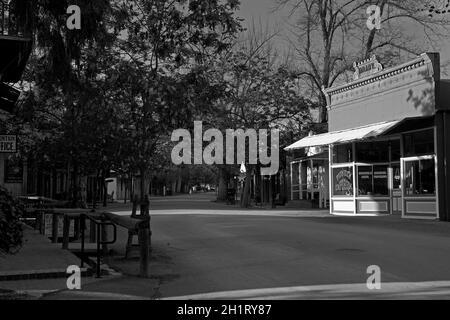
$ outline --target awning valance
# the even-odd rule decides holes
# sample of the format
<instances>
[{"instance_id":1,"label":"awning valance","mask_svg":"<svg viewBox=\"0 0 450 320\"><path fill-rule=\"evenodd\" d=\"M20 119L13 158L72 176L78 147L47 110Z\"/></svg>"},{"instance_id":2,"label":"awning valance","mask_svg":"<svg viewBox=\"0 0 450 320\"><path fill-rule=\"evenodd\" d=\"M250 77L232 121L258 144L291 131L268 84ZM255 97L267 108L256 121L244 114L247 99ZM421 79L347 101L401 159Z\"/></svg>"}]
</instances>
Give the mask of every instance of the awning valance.
<instances>
[{"instance_id":1,"label":"awning valance","mask_svg":"<svg viewBox=\"0 0 450 320\"><path fill-rule=\"evenodd\" d=\"M353 142L351 141L362 140L379 136L383 134L400 123L403 120L397 120L393 121L385 122L362 127L345 130L332 132L316 135L306 137L291 145L285 148L286 151L299 149L303 148L320 146L329 145L340 143Z\"/></svg>"}]
</instances>

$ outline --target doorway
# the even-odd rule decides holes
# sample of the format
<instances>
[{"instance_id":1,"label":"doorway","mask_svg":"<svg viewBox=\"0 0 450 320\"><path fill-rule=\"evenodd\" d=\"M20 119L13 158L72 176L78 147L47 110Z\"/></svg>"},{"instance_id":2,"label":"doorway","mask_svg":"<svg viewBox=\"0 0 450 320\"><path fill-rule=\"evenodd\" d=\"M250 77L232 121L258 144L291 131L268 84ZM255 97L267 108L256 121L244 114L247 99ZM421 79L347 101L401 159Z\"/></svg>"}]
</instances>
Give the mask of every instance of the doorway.
<instances>
[{"instance_id":1,"label":"doorway","mask_svg":"<svg viewBox=\"0 0 450 320\"><path fill-rule=\"evenodd\" d=\"M394 163L391 167L391 187L392 191L391 195L392 199L392 214L395 215L401 215L403 207L401 186L401 168L400 163Z\"/></svg>"}]
</instances>

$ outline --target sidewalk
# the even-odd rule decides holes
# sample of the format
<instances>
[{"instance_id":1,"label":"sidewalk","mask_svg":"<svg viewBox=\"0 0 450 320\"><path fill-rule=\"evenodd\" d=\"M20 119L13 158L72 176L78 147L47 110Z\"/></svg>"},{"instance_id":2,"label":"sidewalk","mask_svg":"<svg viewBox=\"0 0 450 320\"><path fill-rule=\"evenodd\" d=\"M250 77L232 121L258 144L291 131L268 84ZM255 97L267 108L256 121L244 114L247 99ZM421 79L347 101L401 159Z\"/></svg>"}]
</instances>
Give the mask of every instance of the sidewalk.
<instances>
[{"instance_id":1,"label":"sidewalk","mask_svg":"<svg viewBox=\"0 0 450 320\"><path fill-rule=\"evenodd\" d=\"M80 261L77 257L68 251L62 250L60 246L52 245L49 239L37 231L25 226L24 229L24 242L23 246L17 254L0 257L0 288L3 281L22 279L33 279L52 278L66 276L67 267L71 265L79 265Z\"/></svg>"},{"instance_id":2,"label":"sidewalk","mask_svg":"<svg viewBox=\"0 0 450 320\"><path fill-rule=\"evenodd\" d=\"M0 300L37 299L49 294L62 291L67 289L66 283L68 275L66 272L68 266L73 265L80 266L80 259L68 250L63 250L60 244L53 244L46 236L42 235L37 231L25 226L24 229L24 243L22 248L16 255L0 256ZM118 275L105 275L101 278L96 278L88 275L86 267L81 269L82 284L89 284L118 278Z\"/></svg>"}]
</instances>

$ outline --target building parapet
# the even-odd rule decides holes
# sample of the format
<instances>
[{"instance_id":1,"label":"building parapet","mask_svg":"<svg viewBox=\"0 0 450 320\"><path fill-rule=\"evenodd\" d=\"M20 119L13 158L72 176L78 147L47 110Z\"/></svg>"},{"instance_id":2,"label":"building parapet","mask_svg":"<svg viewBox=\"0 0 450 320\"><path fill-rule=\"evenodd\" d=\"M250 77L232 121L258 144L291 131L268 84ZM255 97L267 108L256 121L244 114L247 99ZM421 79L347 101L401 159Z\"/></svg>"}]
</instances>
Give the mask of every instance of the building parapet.
<instances>
[{"instance_id":1,"label":"building parapet","mask_svg":"<svg viewBox=\"0 0 450 320\"><path fill-rule=\"evenodd\" d=\"M327 98L328 109L333 105L343 103L346 101L369 96L379 92L397 88L406 85L411 82L417 81L423 79L436 78L435 81L439 80L439 58L433 53L424 53L414 59L403 64L386 69L380 68L380 64L373 58L366 60L354 65L356 70L354 76L354 80L348 83L324 89L323 91ZM367 70L360 74L360 67L370 65L373 69Z\"/></svg>"}]
</instances>

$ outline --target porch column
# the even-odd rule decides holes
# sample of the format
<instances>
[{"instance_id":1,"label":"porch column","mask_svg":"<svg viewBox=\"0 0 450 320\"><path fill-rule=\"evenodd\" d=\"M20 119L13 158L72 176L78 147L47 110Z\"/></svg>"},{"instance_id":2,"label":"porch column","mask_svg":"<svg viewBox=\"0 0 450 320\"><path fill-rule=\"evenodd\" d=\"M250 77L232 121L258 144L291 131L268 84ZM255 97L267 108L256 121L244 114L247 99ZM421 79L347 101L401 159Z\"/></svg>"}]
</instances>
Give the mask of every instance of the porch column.
<instances>
[{"instance_id":1,"label":"porch column","mask_svg":"<svg viewBox=\"0 0 450 320\"><path fill-rule=\"evenodd\" d=\"M310 163L310 186L309 186L311 194L311 199L309 200L314 200L314 176L313 178L314 163L312 159L308 162Z\"/></svg>"},{"instance_id":2,"label":"porch column","mask_svg":"<svg viewBox=\"0 0 450 320\"><path fill-rule=\"evenodd\" d=\"M291 196L290 200L293 201L294 198L293 193L294 195L293 186L293 162L290 162L290 184Z\"/></svg>"},{"instance_id":3,"label":"porch column","mask_svg":"<svg viewBox=\"0 0 450 320\"><path fill-rule=\"evenodd\" d=\"M299 168L298 172L299 178L299 199L302 200L303 200L303 191L302 186L303 188L302 173L302 167L303 161L300 161L298 164Z\"/></svg>"},{"instance_id":4,"label":"porch column","mask_svg":"<svg viewBox=\"0 0 450 320\"><path fill-rule=\"evenodd\" d=\"M435 146L437 158L437 189L439 217L441 221L450 221L450 200L449 196L450 192L450 146L446 140L450 135L450 110L438 110L435 115L436 127L435 141L436 140Z\"/></svg>"}]
</instances>

